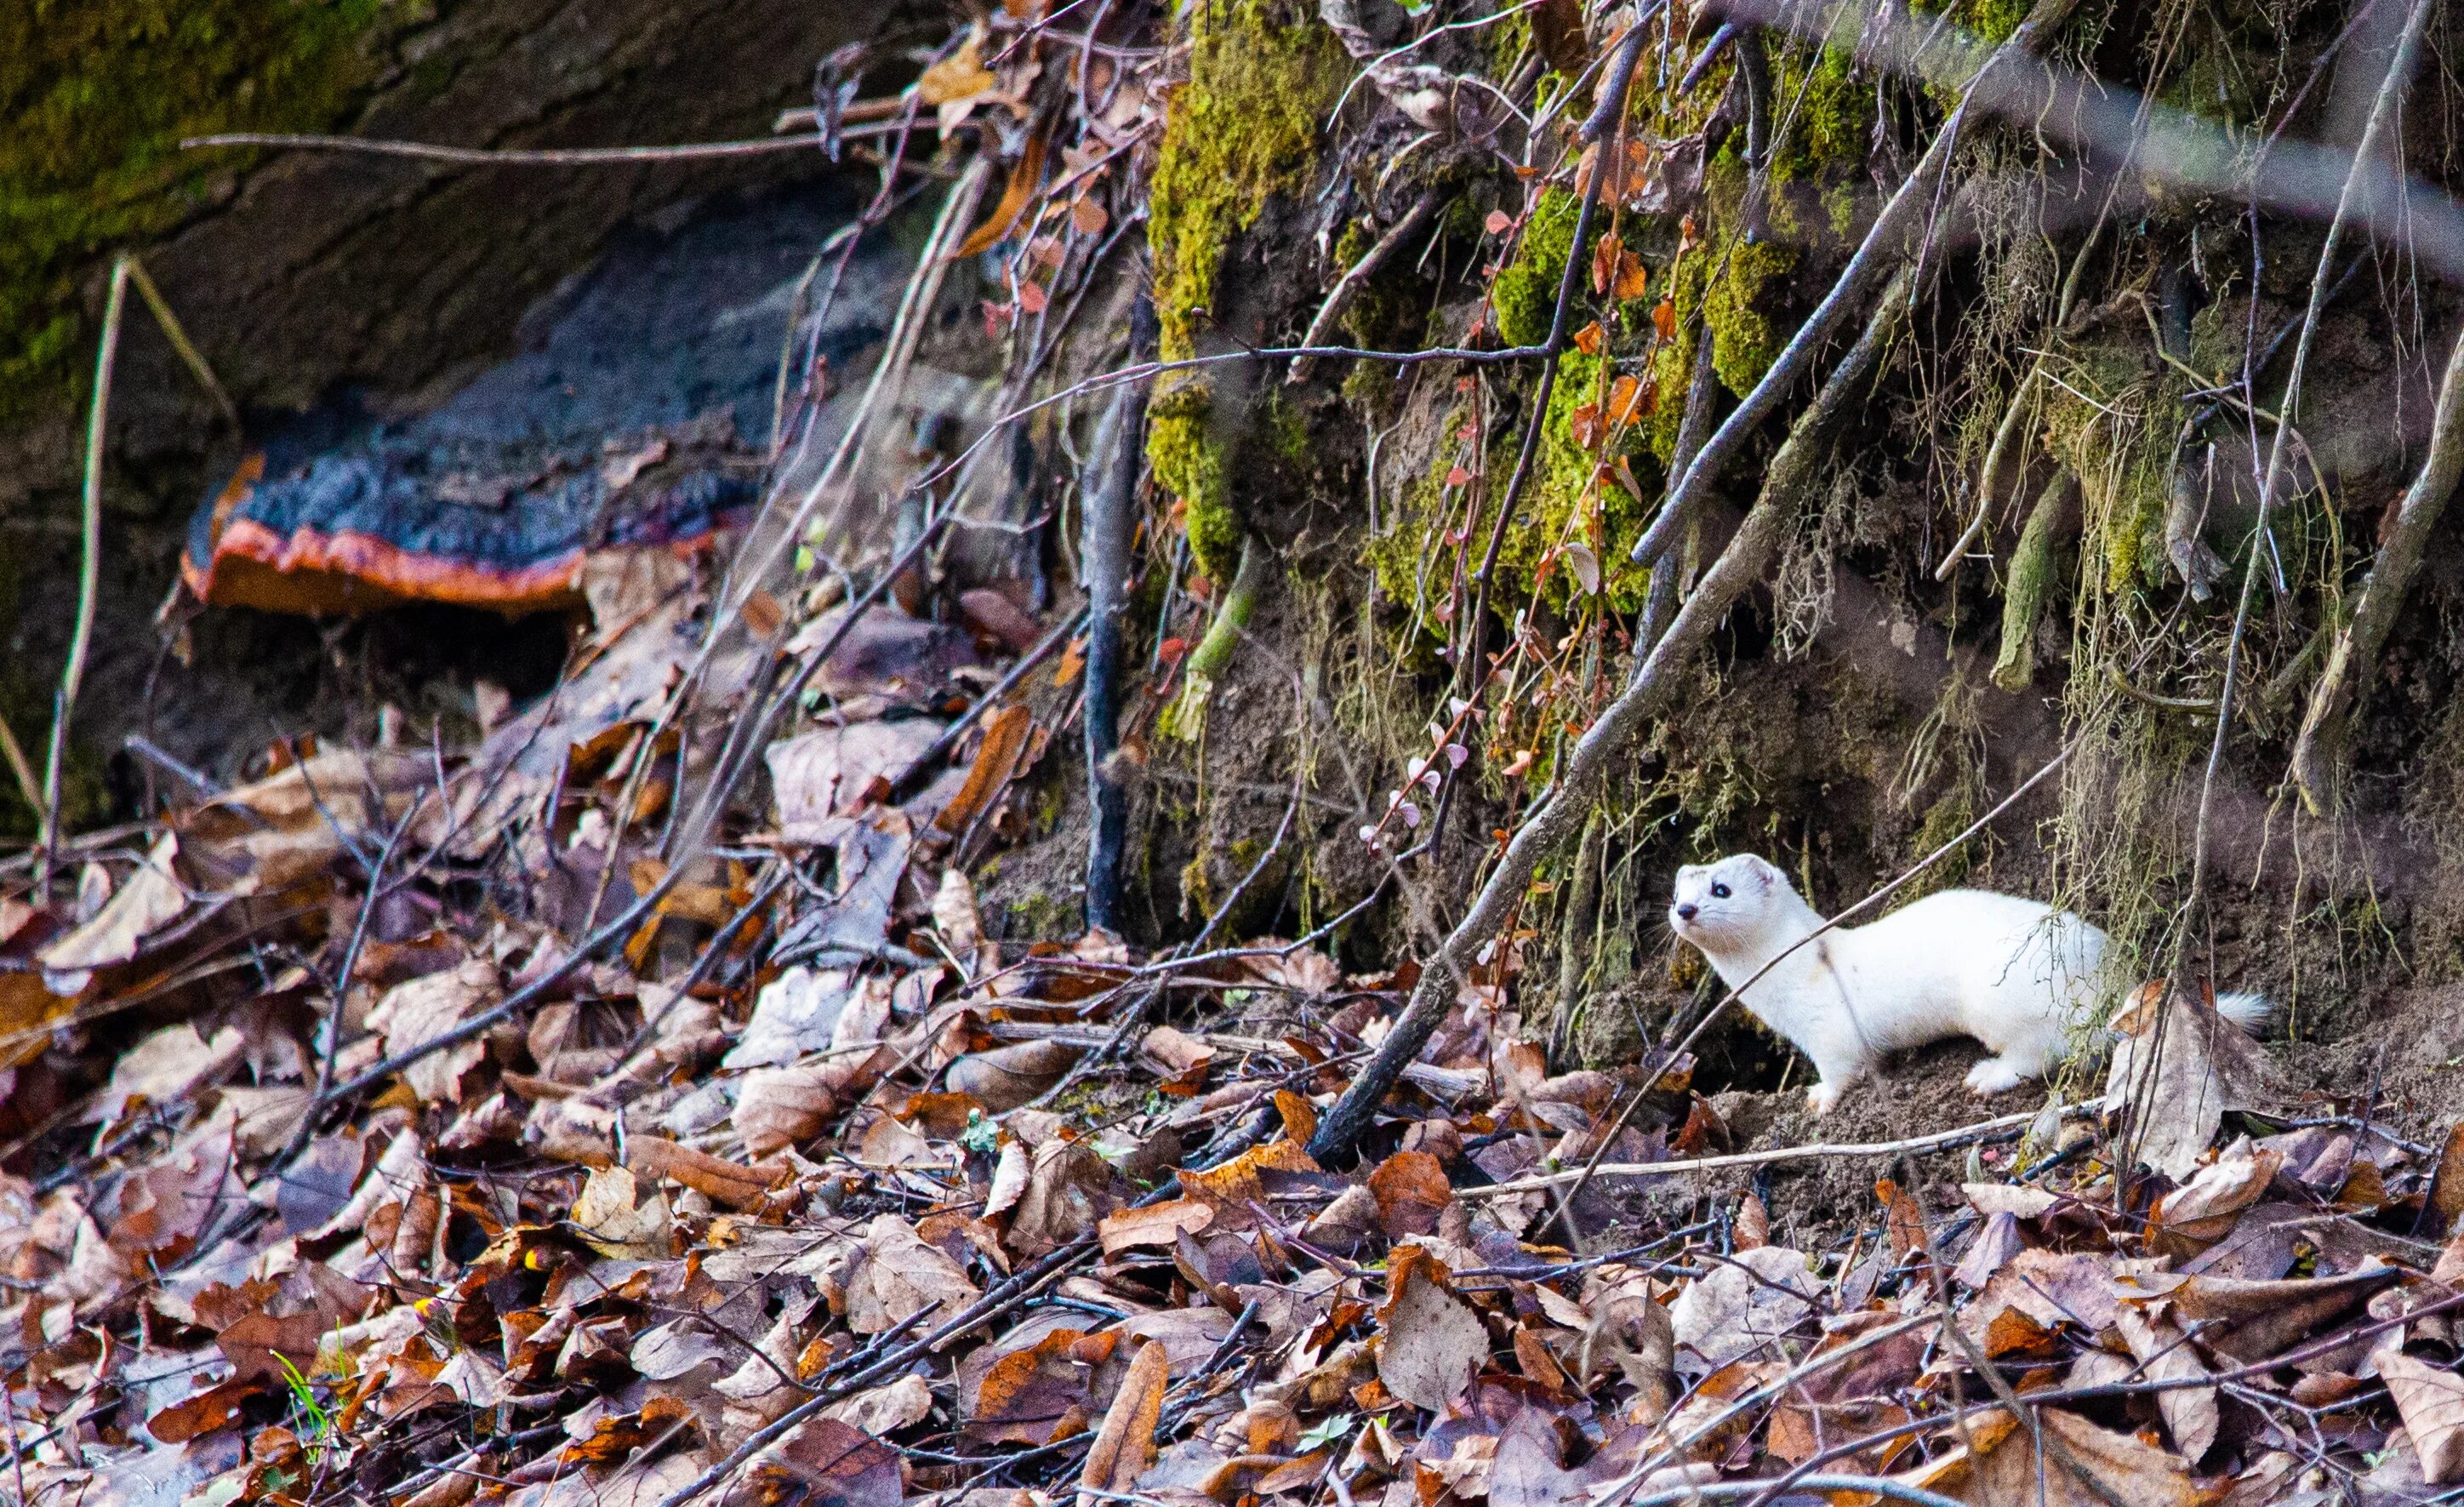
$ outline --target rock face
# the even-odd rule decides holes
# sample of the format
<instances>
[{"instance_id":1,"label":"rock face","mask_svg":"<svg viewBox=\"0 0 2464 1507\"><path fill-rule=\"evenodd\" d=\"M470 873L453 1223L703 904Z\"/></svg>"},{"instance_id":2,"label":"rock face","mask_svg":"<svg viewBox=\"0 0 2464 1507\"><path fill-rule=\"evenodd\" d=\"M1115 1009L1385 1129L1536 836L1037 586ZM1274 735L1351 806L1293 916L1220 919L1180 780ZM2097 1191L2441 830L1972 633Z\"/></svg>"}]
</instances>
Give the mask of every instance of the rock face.
<instances>
[{"instance_id":1,"label":"rock face","mask_svg":"<svg viewBox=\"0 0 2464 1507\"><path fill-rule=\"evenodd\" d=\"M718 196L776 188L836 194L842 171L807 148L739 158L587 167L464 166L324 151L177 153L185 131L253 128L319 130L484 148L672 144L767 137L778 110L809 103L815 63L847 42L909 34L905 0L836 0L822 6L737 5L712 0L399 0L334 9L249 4L229 28L218 0L188 8L167 42L122 0L70 0L46 14L74 43L0 19L0 97L20 134L0 154L0 243L33 252L32 264L0 256L0 308L22 308L31 277L42 317L11 321L11 338L55 346L49 366L1 353L0 454L0 718L39 751L75 610L83 403L110 253L134 250L250 421L253 444L347 391L377 417L426 413L546 329L520 326L628 227L667 236ZM245 454L132 298L112 388L99 618L72 737L68 805L78 821L106 811L104 757L136 730L218 772L275 727L320 724L344 658L290 620L218 610L191 625L172 667L156 618L199 494L231 475ZM561 655L552 631L465 645L422 620L370 631L451 649L462 670L520 682ZM32 830L12 781L0 781L0 832ZM881 52L884 88L901 59ZM229 55L206 56L200 29Z\"/></svg>"},{"instance_id":2,"label":"rock face","mask_svg":"<svg viewBox=\"0 0 2464 1507\"><path fill-rule=\"evenodd\" d=\"M470 167L353 154L231 152L228 171L207 184L208 208L143 255L154 277L234 397L250 410L303 410L346 382L387 395L407 395L505 345L521 310L590 256L613 229L720 188L825 173L817 153L593 167ZM480 147L662 144L766 136L777 110L807 101L814 63L839 46L895 26L896 0L850 0L819 7L729 5L716 0L467 0L370 41L375 81L341 131ZM113 450L123 463L156 463L202 449L213 436L212 413L143 319L132 319L113 393ZM66 400L35 396L0 433L0 512L75 481L82 434ZM86 280L99 308L99 260Z\"/></svg>"}]
</instances>

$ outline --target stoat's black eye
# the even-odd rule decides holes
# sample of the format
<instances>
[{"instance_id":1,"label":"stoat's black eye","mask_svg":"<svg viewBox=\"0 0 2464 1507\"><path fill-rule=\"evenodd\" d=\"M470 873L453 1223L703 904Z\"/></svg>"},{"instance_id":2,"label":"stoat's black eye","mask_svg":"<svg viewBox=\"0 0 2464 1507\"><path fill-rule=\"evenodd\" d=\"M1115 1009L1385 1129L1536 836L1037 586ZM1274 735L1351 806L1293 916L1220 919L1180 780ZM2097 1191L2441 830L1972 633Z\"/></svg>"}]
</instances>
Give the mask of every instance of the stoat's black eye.
<instances>
[{"instance_id":1,"label":"stoat's black eye","mask_svg":"<svg viewBox=\"0 0 2464 1507\"><path fill-rule=\"evenodd\" d=\"M1721 882L1715 882L1710 887L1710 895L1716 898L1730 898L1732 892L1727 884Z\"/></svg>"}]
</instances>

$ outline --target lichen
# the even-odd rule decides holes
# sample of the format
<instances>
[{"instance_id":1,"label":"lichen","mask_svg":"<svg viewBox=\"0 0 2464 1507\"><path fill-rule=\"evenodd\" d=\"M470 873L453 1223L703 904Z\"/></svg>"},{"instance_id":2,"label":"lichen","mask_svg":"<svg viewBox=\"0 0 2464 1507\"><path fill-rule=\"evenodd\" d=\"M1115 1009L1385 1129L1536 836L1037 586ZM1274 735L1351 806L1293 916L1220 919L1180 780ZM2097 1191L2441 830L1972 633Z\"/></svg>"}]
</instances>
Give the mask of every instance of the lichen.
<instances>
[{"instance_id":1,"label":"lichen","mask_svg":"<svg viewBox=\"0 0 2464 1507\"><path fill-rule=\"evenodd\" d=\"M102 252L166 233L210 201L215 180L240 162L231 154L181 153L182 137L224 131L313 129L334 122L374 74L365 43L377 26L413 19L404 7L369 0L24 0L0 9L0 116L11 122L0 138L0 244L11 248L0 277L0 327L11 332L0 354L0 415L20 411L32 401L67 402L78 392L88 331L79 295L84 272Z\"/></svg>"},{"instance_id":2,"label":"lichen","mask_svg":"<svg viewBox=\"0 0 2464 1507\"><path fill-rule=\"evenodd\" d=\"M1555 304L1580 216L1580 199L1568 189L1546 189L1523 232L1514 258L1498 274L1490 292L1499 335L1512 345L1533 345L1547 340L1553 322Z\"/></svg>"}]
</instances>

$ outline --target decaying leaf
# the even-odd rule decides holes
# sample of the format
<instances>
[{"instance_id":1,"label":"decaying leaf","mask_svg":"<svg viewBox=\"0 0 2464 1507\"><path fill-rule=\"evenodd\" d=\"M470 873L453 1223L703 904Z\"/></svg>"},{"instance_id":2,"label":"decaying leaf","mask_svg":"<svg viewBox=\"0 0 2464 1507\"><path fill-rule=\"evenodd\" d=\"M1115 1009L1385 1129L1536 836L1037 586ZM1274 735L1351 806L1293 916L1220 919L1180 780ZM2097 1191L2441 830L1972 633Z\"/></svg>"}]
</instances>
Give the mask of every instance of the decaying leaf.
<instances>
[{"instance_id":1,"label":"decaying leaf","mask_svg":"<svg viewBox=\"0 0 2464 1507\"><path fill-rule=\"evenodd\" d=\"M941 1318L949 1318L982 1296L956 1259L919 1238L914 1228L894 1214L877 1216L868 1227L847 1284L847 1326L857 1334L878 1334L928 1310Z\"/></svg>"},{"instance_id":2,"label":"decaying leaf","mask_svg":"<svg viewBox=\"0 0 2464 1507\"><path fill-rule=\"evenodd\" d=\"M2108 1070L2105 1100L2108 1112L2126 1114L2130 1119L2125 1141L2141 1163L2181 1182L2190 1178L2229 1109L2264 1108L2265 1055L2248 1034L2211 1007L2190 1002L2158 985L2148 985L2115 1016L2118 1044Z\"/></svg>"},{"instance_id":3,"label":"decaying leaf","mask_svg":"<svg viewBox=\"0 0 2464 1507\"><path fill-rule=\"evenodd\" d=\"M1080 1486L1086 1491L1111 1493L1131 1492L1142 1473L1153 1466L1155 1458L1155 1429L1160 1419L1167 1381L1167 1351L1162 1343L1151 1341L1137 1348L1089 1449L1080 1474Z\"/></svg>"},{"instance_id":4,"label":"decaying leaf","mask_svg":"<svg viewBox=\"0 0 2464 1507\"><path fill-rule=\"evenodd\" d=\"M1377 1374L1389 1393L1410 1405L1435 1411L1462 1396L1488 1357L1488 1335L1475 1313L1449 1290L1447 1267L1417 1244L1397 1247L1387 1272L1387 1299L1379 1314L1385 1337L1376 1358Z\"/></svg>"},{"instance_id":5,"label":"decaying leaf","mask_svg":"<svg viewBox=\"0 0 2464 1507\"><path fill-rule=\"evenodd\" d=\"M654 1259L673 1253L672 1218L665 1196L653 1186L644 1189L628 1169L621 1167L594 1168L573 1207L571 1222L585 1241L602 1254L631 1259Z\"/></svg>"},{"instance_id":6,"label":"decaying leaf","mask_svg":"<svg viewBox=\"0 0 2464 1507\"><path fill-rule=\"evenodd\" d=\"M453 968L407 982L388 991L368 1015L368 1027L383 1038L388 1055L399 1055L452 1031L468 1016L493 1001L498 989L495 968L484 960L471 959ZM430 1053L405 1070L404 1079L423 1102L461 1099L460 1078L486 1054L486 1042L474 1039Z\"/></svg>"},{"instance_id":7,"label":"decaying leaf","mask_svg":"<svg viewBox=\"0 0 2464 1507\"><path fill-rule=\"evenodd\" d=\"M2378 1366L2417 1452L2424 1480L2432 1485L2451 1485L2464 1479L2464 1380L2451 1366L2435 1365L2399 1351L2381 1355Z\"/></svg>"}]
</instances>

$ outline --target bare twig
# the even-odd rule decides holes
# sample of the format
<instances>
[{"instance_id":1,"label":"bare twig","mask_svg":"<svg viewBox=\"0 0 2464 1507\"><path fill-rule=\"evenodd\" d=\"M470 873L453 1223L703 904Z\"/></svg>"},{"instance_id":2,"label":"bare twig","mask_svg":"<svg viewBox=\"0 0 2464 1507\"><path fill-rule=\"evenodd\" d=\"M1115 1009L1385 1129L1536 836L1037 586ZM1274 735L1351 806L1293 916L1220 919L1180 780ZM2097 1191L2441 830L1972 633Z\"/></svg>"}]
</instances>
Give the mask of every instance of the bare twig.
<instances>
[{"instance_id":1,"label":"bare twig","mask_svg":"<svg viewBox=\"0 0 2464 1507\"><path fill-rule=\"evenodd\" d=\"M1318 345L1331 332L1358 293L1395 253L1432 219L1441 197L1440 188L1434 185L1423 191L1402 217L1347 269L1328 295L1300 343L1305 346ZM1296 384L1308 379L1314 360L1305 354L1293 359L1286 382Z\"/></svg>"},{"instance_id":2,"label":"bare twig","mask_svg":"<svg viewBox=\"0 0 2464 1507\"><path fill-rule=\"evenodd\" d=\"M967 729L990 710L1002 704L1006 697L1031 673L1078 633L1088 617L1083 608L1047 631L1044 637L1020 655L993 685L983 692L890 783L893 798L920 784L936 764L957 747Z\"/></svg>"},{"instance_id":3,"label":"bare twig","mask_svg":"<svg viewBox=\"0 0 2464 1507\"><path fill-rule=\"evenodd\" d=\"M236 432L243 427L238 409L217 379L209 363L188 337L173 311L139 260L132 255L125 258L128 275L177 354L215 404L230 427Z\"/></svg>"},{"instance_id":4,"label":"bare twig","mask_svg":"<svg viewBox=\"0 0 2464 1507\"><path fill-rule=\"evenodd\" d=\"M43 783L34 884L37 897L48 894L51 859L59 840L60 785L68 734L90 647L99 583L101 488L110 390L133 259L123 255L114 263L99 341L87 429L81 513L81 554L75 624L55 699Z\"/></svg>"},{"instance_id":5,"label":"bare twig","mask_svg":"<svg viewBox=\"0 0 2464 1507\"><path fill-rule=\"evenodd\" d=\"M182 139L183 150L227 147L254 147L354 153L470 166L595 166L702 160L813 150L830 141L897 134L899 122L884 122L840 129L833 138L818 133L667 145L557 148L474 148L396 140L302 133L222 133Z\"/></svg>"},{"instance_id":6,"label":"bare twig","mask_svg":"<svg viewBox=\"0 0 2464 1507\"><path fill-rule=\"evenodd\" d=\"M2409 81L2431 6L2431 0L2414 0L2350 165L2311 280L2309 298L2279 410L2287 422L2277 426L2260 481L2256 518L2225 658L2213 733L2202 779L2193 832L2191 872L2181 907L2172 974L2183 986L2195 926L2189 924L2205 905L2214 791L2233 722L2242 647L2264 561L2269 555L2270 529L2293 424L2298 417L2304 373L2320 317L2330 292L2329 273L2352 215L2374 171L2386 132ZM2132 1100L2139 1104L2156 1080L2164 1047L2161 1022L2170 1014L2163 1011L2143 1084L2133 1085ZM2143 1128L2150 1118L2143 1109L2133 1119Z\"/></svg>"},{"instance_id":7,"label":"bare twig","mask_svg":"<svg viewBox=\"0 0 2464 1507\"><path fill-rule=\"evenodd\" d=\"M1128 583L1137 481L1143 458L1138 438L1144 429L1144 388L1132 384L1116 389L1098 425L1091 466L1082 487L1082 566L1089 607L1083 730L1089 803L1089 828L1085 906L1087 925L1120 934L1126 922L1121 911L1120 873L1128 824L1128 790L1111 764L1118 748L1118 719L1125 674L1123 634L1129 603ZM1152 307L1143 302L1133 318L1133 330L1142 333L1153 324Z\"/></svg>"}]
</instances>

